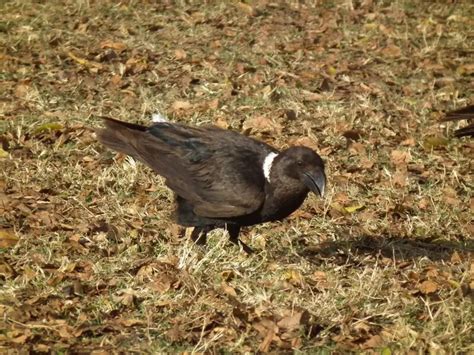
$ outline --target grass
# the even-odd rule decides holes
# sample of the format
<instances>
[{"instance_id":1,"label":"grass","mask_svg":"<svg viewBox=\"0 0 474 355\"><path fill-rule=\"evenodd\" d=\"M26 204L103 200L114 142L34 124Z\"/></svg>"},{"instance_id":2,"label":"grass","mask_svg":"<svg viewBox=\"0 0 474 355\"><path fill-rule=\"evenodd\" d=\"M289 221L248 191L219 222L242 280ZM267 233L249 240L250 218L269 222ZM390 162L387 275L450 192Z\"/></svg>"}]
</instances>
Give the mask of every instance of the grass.
<instances>
[{"instance_id":1,"label":"grass","mask_svg":"<svg viewBox=\"0 0 474 355\"><path fill-rule=\"evenodd\" d=\"M201 6L179 3L58 1L43 2L5 1L0 6L0 136L3 149L0 177L0 281L0 343L3 351L72 353L82 351L139 352L368 352L472 353L473 242L472 141L449 138L454 125L439 125L440 112L473 103L473 6L467 3L437 4L405 1L364 3L337 1L311 6L297 3L212 3ZM327 162L330 188L324 201L310 196L302 208L286 221L250 227L242 238L260 252L250 258L229 243L224 231L213 231L206 249L194 246L171 218L173 196L161 179L141 164L107 150L96 142L90 128L100 126L99 114L144 124L158 111L173 120L193 124L214 124L248 133L280 148L301 142L318 150Z\"/></svg>"}]
</instances>

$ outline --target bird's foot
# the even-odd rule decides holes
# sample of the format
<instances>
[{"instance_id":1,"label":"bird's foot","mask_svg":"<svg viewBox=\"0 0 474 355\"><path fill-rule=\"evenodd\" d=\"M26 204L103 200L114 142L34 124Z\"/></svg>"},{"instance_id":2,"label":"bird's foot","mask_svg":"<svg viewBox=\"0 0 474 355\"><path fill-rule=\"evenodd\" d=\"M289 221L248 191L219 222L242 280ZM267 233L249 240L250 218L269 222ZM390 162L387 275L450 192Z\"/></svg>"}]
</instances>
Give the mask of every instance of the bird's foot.
<instances>
[{"instance_id":1,"label":"bird's foot","mask_svg":"<svg viewBox=\"0 0 474 355\"><path fill-rule=\"evenodd\" d=\"M254 253L253 249L248 246L243 242L240 240L238 240L239 243L242 247L245 252L249 255L253 254Z\"/></svg>"},{"instance_id":2,"label":"bird's foot","mask_svg":"<svg viewBox=\"0 0 474 355\"><path fill-rule=\"evenodd\" d=\"M207 241L207 232L205 231L201 228L195 227L191 235L191 239L193 240L195 244L203 246L204 245L206 245Z\"/></svg>"}]
</instances>

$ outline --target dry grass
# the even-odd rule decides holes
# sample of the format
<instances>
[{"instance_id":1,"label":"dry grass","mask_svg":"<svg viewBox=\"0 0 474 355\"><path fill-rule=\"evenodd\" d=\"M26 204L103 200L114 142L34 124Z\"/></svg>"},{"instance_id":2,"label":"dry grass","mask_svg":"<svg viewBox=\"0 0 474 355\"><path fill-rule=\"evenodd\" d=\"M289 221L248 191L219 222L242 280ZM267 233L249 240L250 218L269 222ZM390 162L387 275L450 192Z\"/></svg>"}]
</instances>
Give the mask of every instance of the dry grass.
<instances>
[{"instance_id":1,"label":"dry grass","mask_svg":"<svg viewBox=\"0 0 474 355\"><path fill-rule=\"evenodd\" d=\"M312 6L266 2L249 5L217 3L200 6L130 1L115 2L71 1L30 2L2 1L0 27L0 133L5 157L1 158L0 193L0 283L0 342L5 350L69 353L92 350L115 352L237 352L294 350L298 352L359 351L457 353L473 351L473 248L472 141L445 139L448 128L438 125L439 112L473 102L473 5L408 2L367 2L336 1ZM207 249L194 246L170 218L172 195L148 168L104 149L95 142L89 127L101 124L95 116L103 114L135 122L147 122L154 112L166 113L171 119L194 124L214 123L241 131L251 129L251 134L279 147L300 142L316 147L327 161L330 187L325 201L310 196L300 211L286 221L250 228L243 238L261 252L250 258L228 243L223 231L214 231Z\"/></svg>"}]
</instances>

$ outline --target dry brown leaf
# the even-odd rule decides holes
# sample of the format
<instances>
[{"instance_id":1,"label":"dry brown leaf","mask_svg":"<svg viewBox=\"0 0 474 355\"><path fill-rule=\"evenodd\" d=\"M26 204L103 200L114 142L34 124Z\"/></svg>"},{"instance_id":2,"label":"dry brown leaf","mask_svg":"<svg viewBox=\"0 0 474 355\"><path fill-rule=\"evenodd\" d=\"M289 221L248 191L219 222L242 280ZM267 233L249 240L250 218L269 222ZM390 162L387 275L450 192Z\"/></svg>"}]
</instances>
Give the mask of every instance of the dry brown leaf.
<instances>
[{"instance_id":1,"label":"dry brown leaf","mask_svg":"<svg viewBox=\"0 0 474 355\"><path fill-rule=\"evenodd\" d=\"M278 332L278 328L276 324L271 320L267 318L264 318L259 321L254 323L253 322L253 326L260 334L264 338L259 347L260 352L268 352L271 344L274 339L278 337L276 335Z\"/></svg>"},{"instance_id":2,"label":"dry brown leaf","mask_svg":"<svg viewBox=\"0 0 474 355\"><path fill-rule=\"evenodd\" d=\"M121 318L113 320L113 322L119 325L126 327L130 327L136 325L141 325L146 324L143 320L137 319L128 319Z\"/></svg>"},{"instance_id":3,"label":"dry brown leaf","mask_svg":"<svg viewBox=\"0 0 474 355\"><path fill-rule=\"evenodd\" d=\"M211 110L216 110L219 106L219 101L218 99L214 99L209 101L206 103L207 108Z\"/></svg>"},{"instance_id":4,"label":"dry brown leaf","mask_svg":"<svg viewBox=\"0 0 474 355\"><path fill-rule=\"evenodd\" d=\"M216 126L224 129L228 129L229 128L229 124L226 120L226 119L222 117L218 117L216 121L214 123Z\"/></svg>"},{"instance_id":5,"label":"dry brown leaf","mask_svg":"<svg viewBox=\"0 0 474 355\"><path fill-rule=\"evenodd\" d=\"M25 98L28 94L30 90L30 85L23 83L21 83L17 85L14 92L15 97L20 98Z\"/></svg>"},{"instance_id":6,"label":"dry brown leaf","mask_svg":"<svg viewBox=\"0 0 474 355\"><path fill-rule=\"evenodd\" d=\"M400 143L403 146L407 146L414 147L416 144L415 139L412 137L410 137L404 140Z\"/></svg>"},{"instance_id":7,"label":"dry brown leaf","mask_svg":"<svg viewBox=\"0 0 474 355\"><path fill-rule=\"evenodd\" d=\"M19 238L14 235L10 230L4 229L0 229L0 248L7 248L16 245L19 240Z\"/></svg>"},{"instance_id":8,"label":"dry brown leaf","mask_svg":"<svg viewBox=\"0 0 474 355\"><path fill-rule=\"evenodd\" d=\"M406 166L411 159L411 156L409 152L406 151L394 150L391 153L391 160L394 165L399 166Z\"/></svg>"},{"instance_id":9,"label":"dry brown leaf","mask_svg":"<svg viewBox=\"0 0 474 355\"><path fill-rule=\"evenodd\" d=\"M60 324L62 325L58 326L57 330L61 338L63 338L70 339L75 338L74 331L73 327L72 327L67 324Z\"/></svg>"},{"instance_id":10,"label":"dry brown leaf","mask_svg":"<svg viewBox=\"0 0 474 355\"><path fill-rule=\"evenodd\" d=\"M236 298L237 296L237 294L234 288L228 285L227 283L223 282L221 283L221 287L224 293L229 296Z\"/></svg>"},{"instance_id":11,"label":"dry brown leaf","mask_svg":"<svg viewBox=\"0 0 474 355\"><path fill-rule=\"evenodd\" d=\"M397 169L397 170L393 176L393 182L396 186L403 187L407 186L408 184L408 175L406 169Z\"/></svg>"},{"instance_id":12,"label":"dry brown leaf","mask_svg":"<svg viewBox=\"0 0 474 355\"><path fill-rule=\"evenodd\" d=\"M316 151L319 151L319 146L318 146L316 141L308 137L301 137L290 141L290 144L293 145L298 145L307 147L312 149Z\"/></svg>"},{"instance_id":13,"label":"dry brown leaf","mask_svg":"<svg viewBox=\"0 0 474 355\"><path fill-rule=\"evenodd\" d=\"M282 126L279 123L275 122L268 118L263 116L257 116L246 120L243 124L243 130L250 130L248 129L254 130L258 132L274 132L280 134L282 130Z\"/></svg>"},{"instance_id":14,"label":"dry brown leaf","mask_svg":"<svg viewBox=\"0 0 474 355\"><path fill-rule=\"evenodd\" d=\"M245 3L241 2L240 2L236 4L239 9L246 14L250 16L252 16L254 15L254 11L253 7Z\"/></svg>"},{"instance_id":15,"label":"dry brown leaf","mask_svg":"<svg viewBox=\"0 0 474 355\"><path fill-rule=\"evenodd\" d=\"M394 58L400 57L401 53L401 49L397 46L392 44L393 45L389 45L383 49L382 49L381 53L385 56L387 57Z\"/></svg>"},{"instance_id":16,"label":"dry brown leaf","mask_svg":"<svg viewBox=\"0 0 474 355\"><path fill-rule=\"evenodd\" d=\"M456 251L454 251L450 258L451 262L457 264L462 262L462 260L458 252Z\"/></svg>"},{"instance_id":17,"label":"dry brown leaf","mask_svg":"<svg viewBox=\"0 0 474 355\"><path fill-rule=\"evenodd\" d=\"M429 280L427 280L418 285L418 289L424 294L428 294L433 293L437 291L439 286L438 285L436 282Z\"/></svg>"},{"instance_id":18,"label":"dry brown leaf","mask_svg":"<svg viewBox=\"0 0 474 355\"><path fill-rule=\"evenodd\" d=\"M349 146L349 152L353 155L366 155L366 145L363 144L358 142L351 142L351 144Z\"/></svg>"},{"instance_id":19,"label":"dry brown leaf","mask_svg":"<svg viewBox=\"0 0 474 355\"><path fill-rule=\"evenodd\" d=\"M109 48L115 50L120 53L121 52L125 51L127 49L127 45L122 42L116 42L109 40L104 40L100 45L102 49Z\"/></svg>"},{"instance_id":20,"label":"dry brown leaf","mask_svg":"<svg viewBox=\"0 0 474 355\"><path fill-rule=\"evenodd\" d=\"M192 108L192 104L188 101L180 100L174 101L171 107L173 111L177 111L184 110L182 111L188 110Z\"/></svg>"},{"instance_id":21,"label":"dry brown leaf","mask_svg":"<svg viewBox=\"0 0 474 355\"><path fill-rule=\"evenodd\" d=\"M182 328L181 324L177 323L175 323L172 328L169 329L165 334L166 337L171 341L178 341L182 339L185 335L186 333Z\"/></svg>"},{"instance_id":22,"label":"dry brown leaf","mask_svg":"<svg viewBox=\"0 0 474 355\"><path fill-rule=\"evenodd\" d=\"M380 335L373 335L366 341L362 344L361 343L361 348L364 349L374 348L378 348L380 347L385 343L383 339Z\"/></svg>"},{"instance_id":23,"label":"dry brown leaf","mask_svg":"<svg viewBox=\"0 0 474 355\"><path fill-rule=\"evenodd\" d=\"M325 96L321 94L312 92L307 90L302 90L303 98L306 101L320 101L325 99Z\"/></svg>"},{"instance_id":24,"label":"dry brown leaf","mask_svg":"<svg viewBox=\"0 0 474 355\"><path fill-rule=\"evenodd\" d=\"M473 63L469 63L469 64L460 65L456 70L458 74L466 75L470 75L474 74L474 65Z\"/></svg>"},{"instance_id":25,"label":"dry brown leaf","mask_svg":"<svg viewBox=\"0 0 474 355\"><path fill-rule=\"evenodd\" d=\"M24 344L26 341L31 335L31 331L27 329L25 329L25 330L21 332L18 330L14 330L10 332L7 333L7 336L8 340L14 343L19 344Z\"/></svg>"},{"instance_id":26,"label":"dry brown leaf","mask_svg":"<svg viewBox=\"0 0 474 355\"><path fill-rule=\"evenodd\" d=\"M419 201L418 206L418 208L422 209L420 210L425 210L429 207L431 206L431 202L430 198L426 197L424 197Z\"/></svg>"},{"instance_id":27,"label":"dry brown leaf","mask_svg":"<svg viewBox=\"0 0 474 355\"><path fill-rule=\"evenodd\" d=\"M277 324L278 327L281 328L285 329L286 331L290 331L298 329L301 325L303 325L307 322L308 318L308 313L305 311L299 312L293 311L291 315L291 311L290 310L290 315L282 318Z\"/></svg>"},{"instance_id":28,"label":"dry brown leaf","mask_svg":"<svg viewBox=\"0 0 474 355\"><path fill-rule=\"evenodd\" d=\"M122 81L122 77L119 75L116 74L112 76L109 82L110 82L110 84L114 86L118 86L120 85Z\"/></svg>"},{"instance_id":29,"label":"dry brown leaf","mask_svg":"<svg viewBox=\"0 0 474 355\"><path fill-rule=\"evenodd\" d=\"M177 60L181 60L186 58L187 56L186 52L182 49L176 49L174 52L175 57Z\"/></svg>"},{"instance_id":30,"label":"dry brown leaf","mask_svg":"<svg viewBox=\"0 0 474 355\"><path fill-rule=\"evenodd\" d=\"M168 291L171 287L173 281L172 278L166 275L161 275L150 284L150 288L160 293L164 293Z\"/></svg>"}]
</instances>

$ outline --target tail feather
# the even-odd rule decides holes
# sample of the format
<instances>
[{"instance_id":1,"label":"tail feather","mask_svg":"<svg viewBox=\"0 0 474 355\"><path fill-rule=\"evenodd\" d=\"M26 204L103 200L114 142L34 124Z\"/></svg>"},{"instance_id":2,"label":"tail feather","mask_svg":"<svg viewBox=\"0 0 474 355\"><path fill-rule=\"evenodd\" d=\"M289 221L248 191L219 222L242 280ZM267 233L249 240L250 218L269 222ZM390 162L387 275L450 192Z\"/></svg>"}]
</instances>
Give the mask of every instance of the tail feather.
<instances>
[{"instance_id":1,"label":"tail feather","mask_svg":"<svg viewBox=\"0 0 474 355\"><path fill-rule=\"evenodd\" d=\"M138 158L138 155L132 143L141 133L146 131L146 127L140 125L124 122L107 117L101 117L104 121L106 128L100 128L95 130L98 139L102 144L115 151Z\"/></svg>"},{"instance_id":2,"label":"tail feather","mask_svg":"<svg viewBox=\"0 0 474 355\"><path fill-rule=\"evenodd\" d=\"M444 121L452 121L466 119L474 119L474 105L470 105L460 109L446 113L445 117L441 120Z\"/></svg>"},{"instance_id":3,"label":"tail feather","mask_svg":"<svg viewBox=\"0 0 474 355\"><path fill-rule=\"evenodd\" d=\"M455 137L462 137L467 136L474 137L474 124L471 124L467 126L456 130L454 133Z\"/></svg>"},{"instance_id":4,"label":"tail feather","mask_svg":"<svg viewBox=\"0 0 474 355\"><path fill-rule=\"evenodd\" d=\"M472 105L450 112L448 112L442 120L442 122L450 121L469 120L474 120L474 105ZM458 129L454 131L454 137L462 137L467 136L474 137L474 123L471 123L466 126Z\"/></svg>"}]
</instances>

